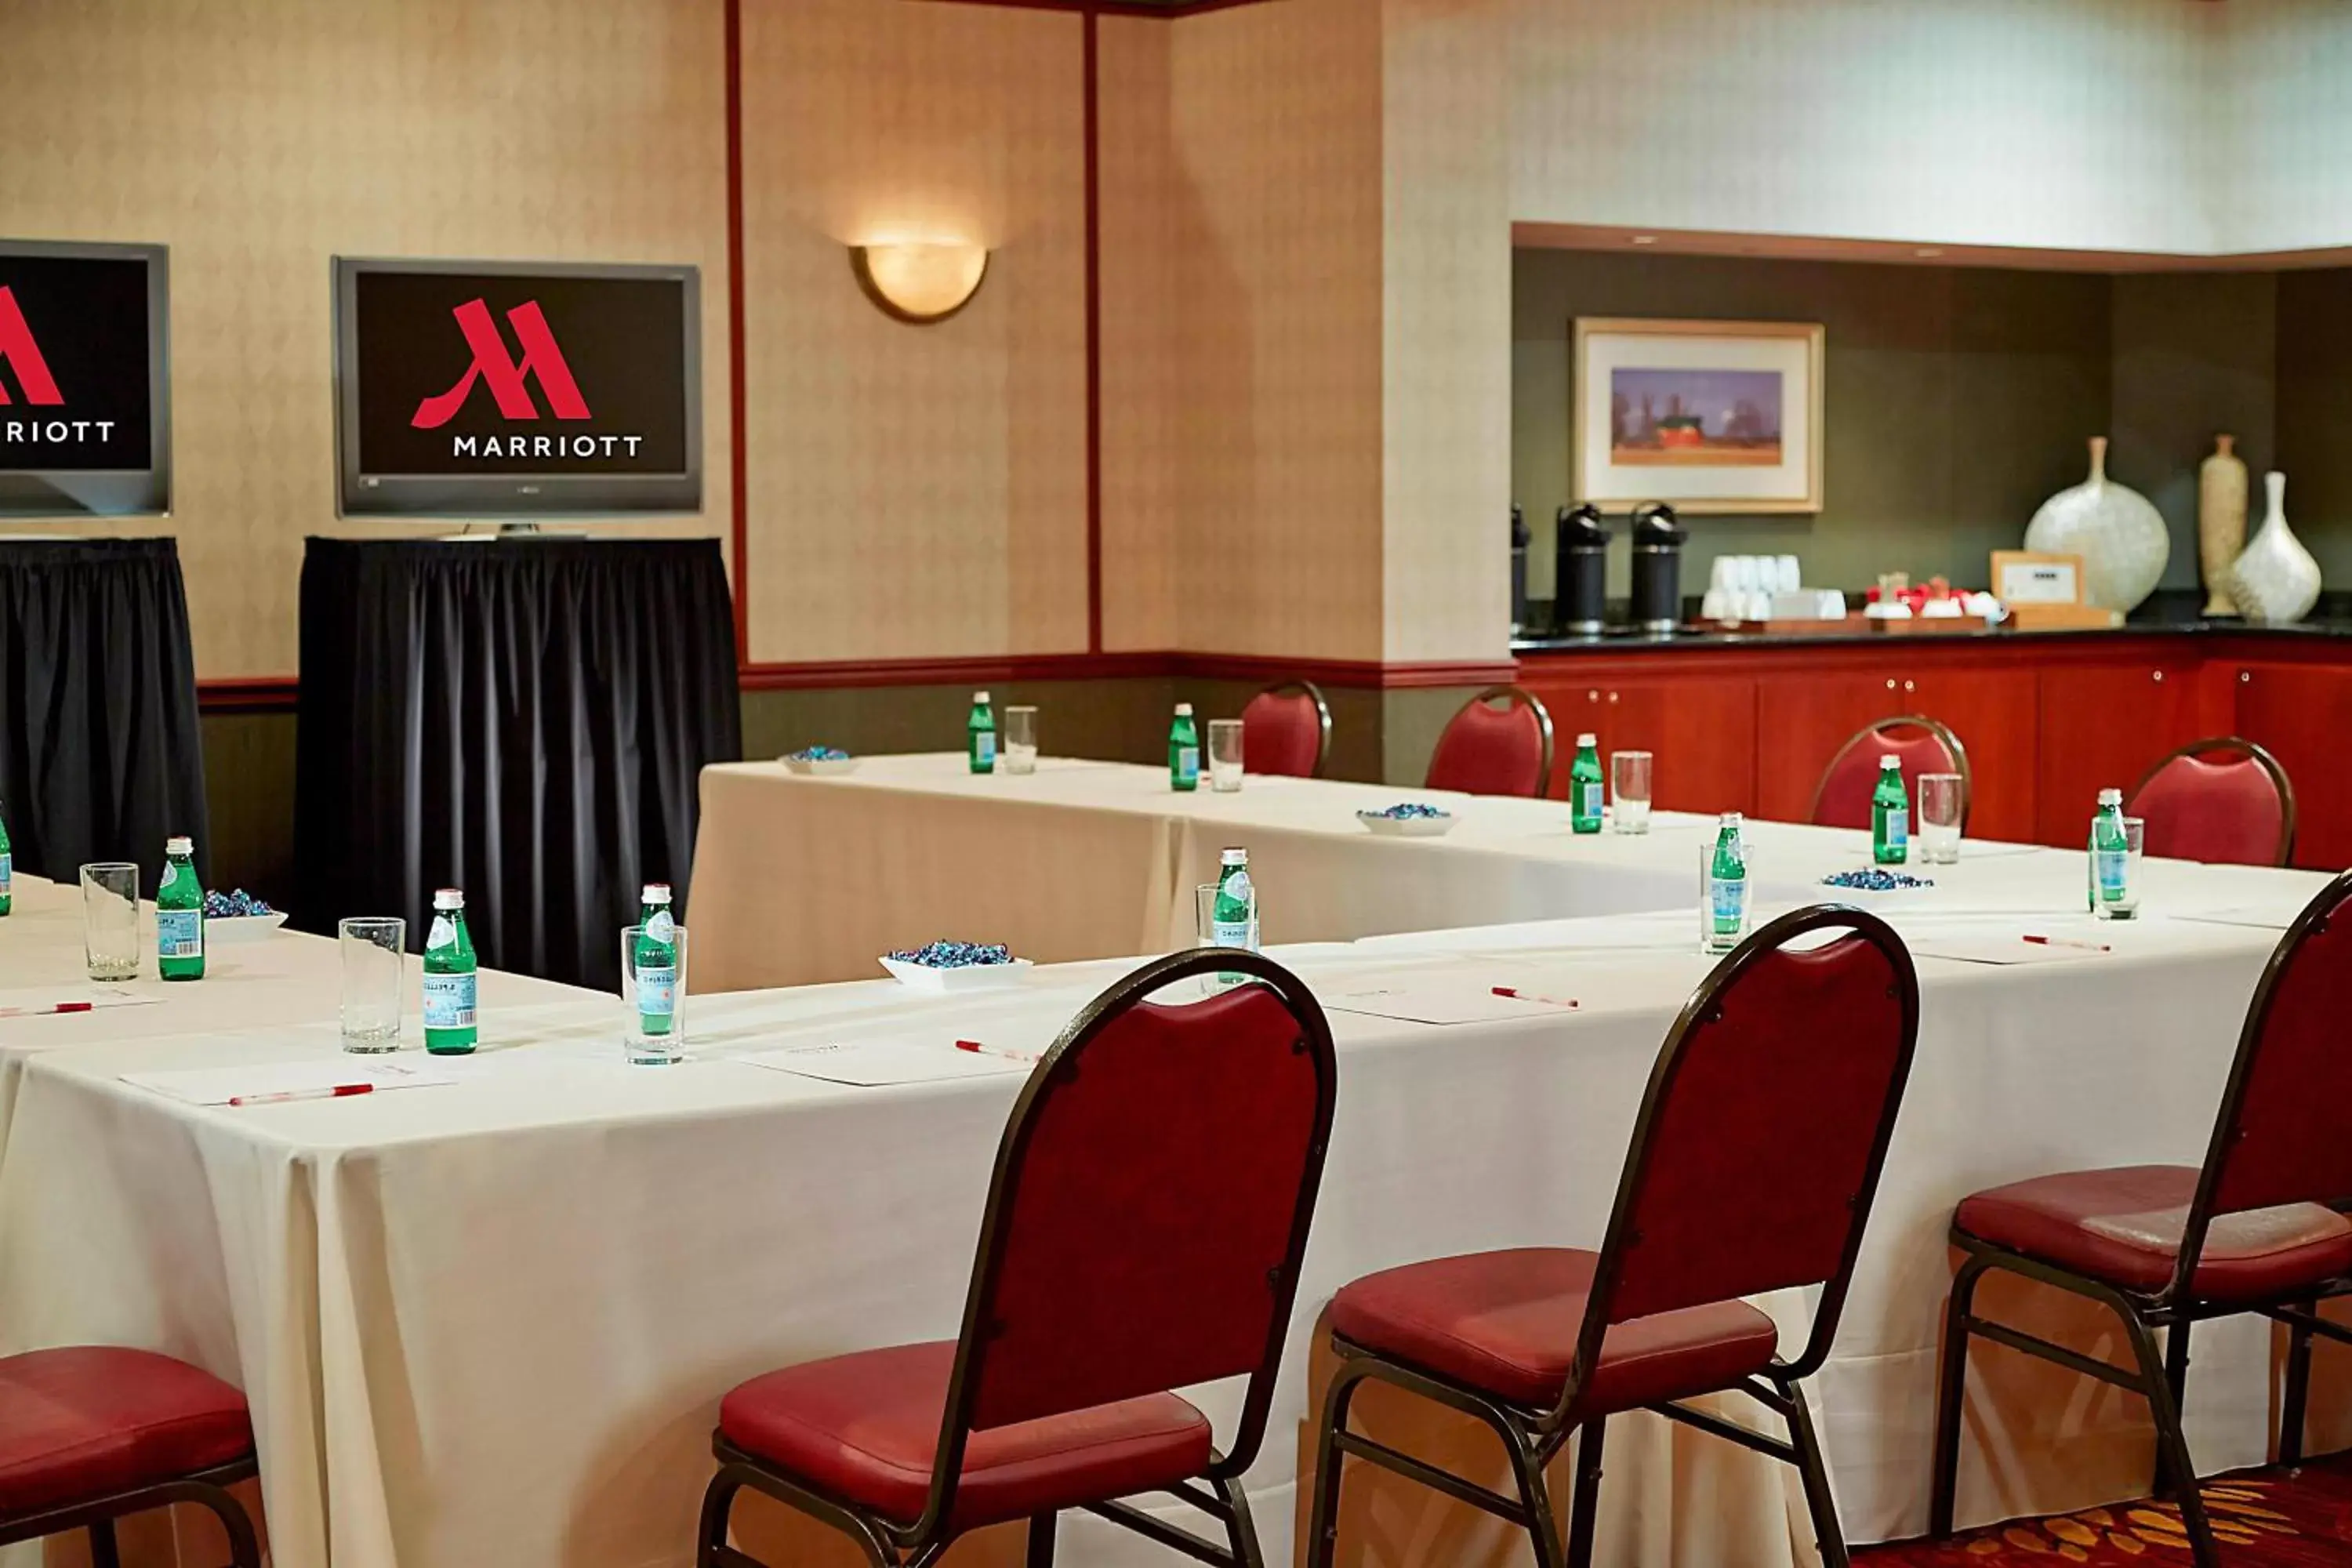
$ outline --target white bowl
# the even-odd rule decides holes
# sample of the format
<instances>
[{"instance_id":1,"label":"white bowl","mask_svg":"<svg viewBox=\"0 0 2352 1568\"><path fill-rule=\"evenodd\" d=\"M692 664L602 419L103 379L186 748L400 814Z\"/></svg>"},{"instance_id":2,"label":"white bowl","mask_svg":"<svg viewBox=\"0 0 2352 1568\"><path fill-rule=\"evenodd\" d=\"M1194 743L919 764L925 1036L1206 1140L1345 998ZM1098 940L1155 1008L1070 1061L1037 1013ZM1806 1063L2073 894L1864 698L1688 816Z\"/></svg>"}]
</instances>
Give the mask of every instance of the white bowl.
<instances>
[{"instance_id":1,"label":"white bowl","mask_svg":"<svg viewBox=\"0 0 2352 1568\"><path fill-rule=\"evenodd\" d=\"M1457 819L1450 814L1434 816L1391 817L1378 812L1360 811L1357 814L1360 823L1375 835L1403 837L1427 837L1443 836L1453 828Z\"/></svg>"},{"instance_id":2,"label":"white bowl","mask_svg":"<svg viewBox=\"0 0 2352 1568\"><path fill-rule=\"evenodd\" d=\"M289 918L285 911L276 911L269 914L223 918L207 917L203 923L206 943L233 943L260 940L278 931Z\"/></svg>"},{"instance_id":3,"label":"white bowl","mask_svg":"<svg viewBox=\"0 0 2352 1568\"><path fill-rule=\"evenodd\" d=\"M860 759L854 757L809 759L786 756L779 759L789 771L797 774L815 776L833 776L847 774L855 771Z\"/></svg>"},{"instance_id":4,"label":"white bowl","mask_svg":"<svg viewBox=\"0 0 2352 1568\"><path fill-rule=\"evenodd\" d=\"M902 984L913 989L940 994L982 990L1018 983L1023 974L1033 966L1032 961L1019 957L1000 964L976 964L949 967L925 965L885 956L878 960L884 968Z\"/></svg>"}]
</instances>

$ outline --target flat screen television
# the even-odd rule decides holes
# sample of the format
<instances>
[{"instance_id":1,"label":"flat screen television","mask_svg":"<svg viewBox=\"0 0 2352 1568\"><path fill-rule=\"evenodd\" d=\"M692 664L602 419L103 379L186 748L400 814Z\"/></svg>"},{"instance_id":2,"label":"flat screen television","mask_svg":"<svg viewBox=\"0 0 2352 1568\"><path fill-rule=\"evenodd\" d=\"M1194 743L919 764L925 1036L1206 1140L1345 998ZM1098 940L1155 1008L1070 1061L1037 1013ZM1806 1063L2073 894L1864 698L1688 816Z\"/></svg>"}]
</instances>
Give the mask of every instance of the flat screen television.
<instances>
[{"instance_id":1,"label":"flat screen television","mask_svg":"<svg viewBox=\"0 0 2352 1568\"><path fill-rule=\"evenodd\" d=\"M161 514L169 505L168 252L163 246L0 240L0 515L41 517Z\"/></svg>"},{"instance_id":2,"label":"flat screen television","mask_svg":"<svg viewBox=\"0 0 2352 1568\"><path fill-rule=\"evenodd\" d=\"M695 267L335 258L334 267L339 502L341 514L514 519L695 511L700 507L702 473L699 277Z\"/></svg>"}]
</instances>

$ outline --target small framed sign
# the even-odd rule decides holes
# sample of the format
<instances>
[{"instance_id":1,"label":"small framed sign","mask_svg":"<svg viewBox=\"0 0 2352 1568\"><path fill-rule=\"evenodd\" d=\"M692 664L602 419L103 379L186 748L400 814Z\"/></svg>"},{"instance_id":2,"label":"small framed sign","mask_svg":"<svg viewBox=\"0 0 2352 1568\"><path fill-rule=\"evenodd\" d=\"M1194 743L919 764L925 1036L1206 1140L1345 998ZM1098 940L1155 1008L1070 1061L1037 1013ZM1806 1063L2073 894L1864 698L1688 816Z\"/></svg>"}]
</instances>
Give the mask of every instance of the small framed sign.
<instances>
[{"instance_id":1,"label":"small framed sign","mask_svg":"<svg viewBox=\"0 0 2352 1568\"><path fill-rule=\"evenodd\" d=\"M2080 555L2018 551L1997 551L1990 557L1991 592L2006 605L2036 604L2079 604L2083 602L2082 563Z\"/></svg>"}]
</instances>

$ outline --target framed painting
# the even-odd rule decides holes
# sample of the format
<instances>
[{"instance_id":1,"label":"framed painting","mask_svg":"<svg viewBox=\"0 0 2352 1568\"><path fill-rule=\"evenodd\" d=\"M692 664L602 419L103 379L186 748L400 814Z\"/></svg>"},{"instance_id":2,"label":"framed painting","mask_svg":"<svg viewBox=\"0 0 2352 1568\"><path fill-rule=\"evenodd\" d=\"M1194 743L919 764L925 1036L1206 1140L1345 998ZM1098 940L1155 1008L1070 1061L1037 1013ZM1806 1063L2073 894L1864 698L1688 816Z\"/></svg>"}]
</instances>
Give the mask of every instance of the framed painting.
<instances>
[{"instance_id":1,"label":"framed painting","mask_svg":"<svg viewBox=\"0 0 2352 1568\"><path fill-rule=\"evenodd\" d=\"M1807 513L1823 509L1823 327L1817 323L1580 318L1574 322L1572 445L1576 497L1602 504L1663 500L1687 513Z\"/></svg>"}]
</instances>

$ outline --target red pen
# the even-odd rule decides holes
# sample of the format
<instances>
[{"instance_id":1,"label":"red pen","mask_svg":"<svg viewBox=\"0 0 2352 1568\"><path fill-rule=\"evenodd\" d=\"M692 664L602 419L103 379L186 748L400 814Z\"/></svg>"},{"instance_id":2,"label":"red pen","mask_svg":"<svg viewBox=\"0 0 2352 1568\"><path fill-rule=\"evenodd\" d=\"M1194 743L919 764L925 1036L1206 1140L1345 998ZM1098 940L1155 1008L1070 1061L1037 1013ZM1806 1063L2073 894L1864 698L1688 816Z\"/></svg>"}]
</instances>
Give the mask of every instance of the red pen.
<instances>
[{"instance_id":1,"label":"red pen","mask_svg":"<svg viewBox=\"0 0 2352 1568\"><path fill-rule=\"evenodd\" d=\"M990 1047L979 1041L961 1038L955 1041L956 1048L962 1051L993 1057L1012 1061L1033 1064L1041 1059L1038 1055Z\"/></svg>"},{"instance_id":2,"label":"red pen","mask_svg":"<svg viewBox=\"0 0 2352 1568\"><path fill-rule=\"evenodd\" d=\"M1573 998L1555 997L1521 990L1514 987L1498 985L1490 987L1491 994L1500 997L1572 1009L1579 1007L1579 1003Z\"/></svg>"},{"instance_id":3,"label":"red pen","mask_svg":"<svg viewBox=\"0 0 2352 1568\"><path fill-rule=\"evenodd\" d=\"M92 1010L94 1004L88 1001L68 1001L44 1007L14 1007L0 1009L0 1017L41 1016L86 1012Z\"/></svg>"},{"instance_id":4,"label":"red pen","mask_svg":"<svg viewBox=\"0 0 2352 1568\"><path fill-rule=\"evenodd\" d=\"M227 1102L232 1108L349 1097L372 1093L376 1086L371 1083L357 1083L296 1090L233 1097Z\"/></svg>"},{"instance_id":5,"label":"red pen","mask_svg":"<svg viewBox=\"0 0 2352 1568\"><path fill-rule=\"evenodd\" d=\"M2099 952L2112 952L2110 945L2037 934L2025 934L2022 939L2026 942L2039 945L2063 947Z\"/></svg>"}]
</instances>

